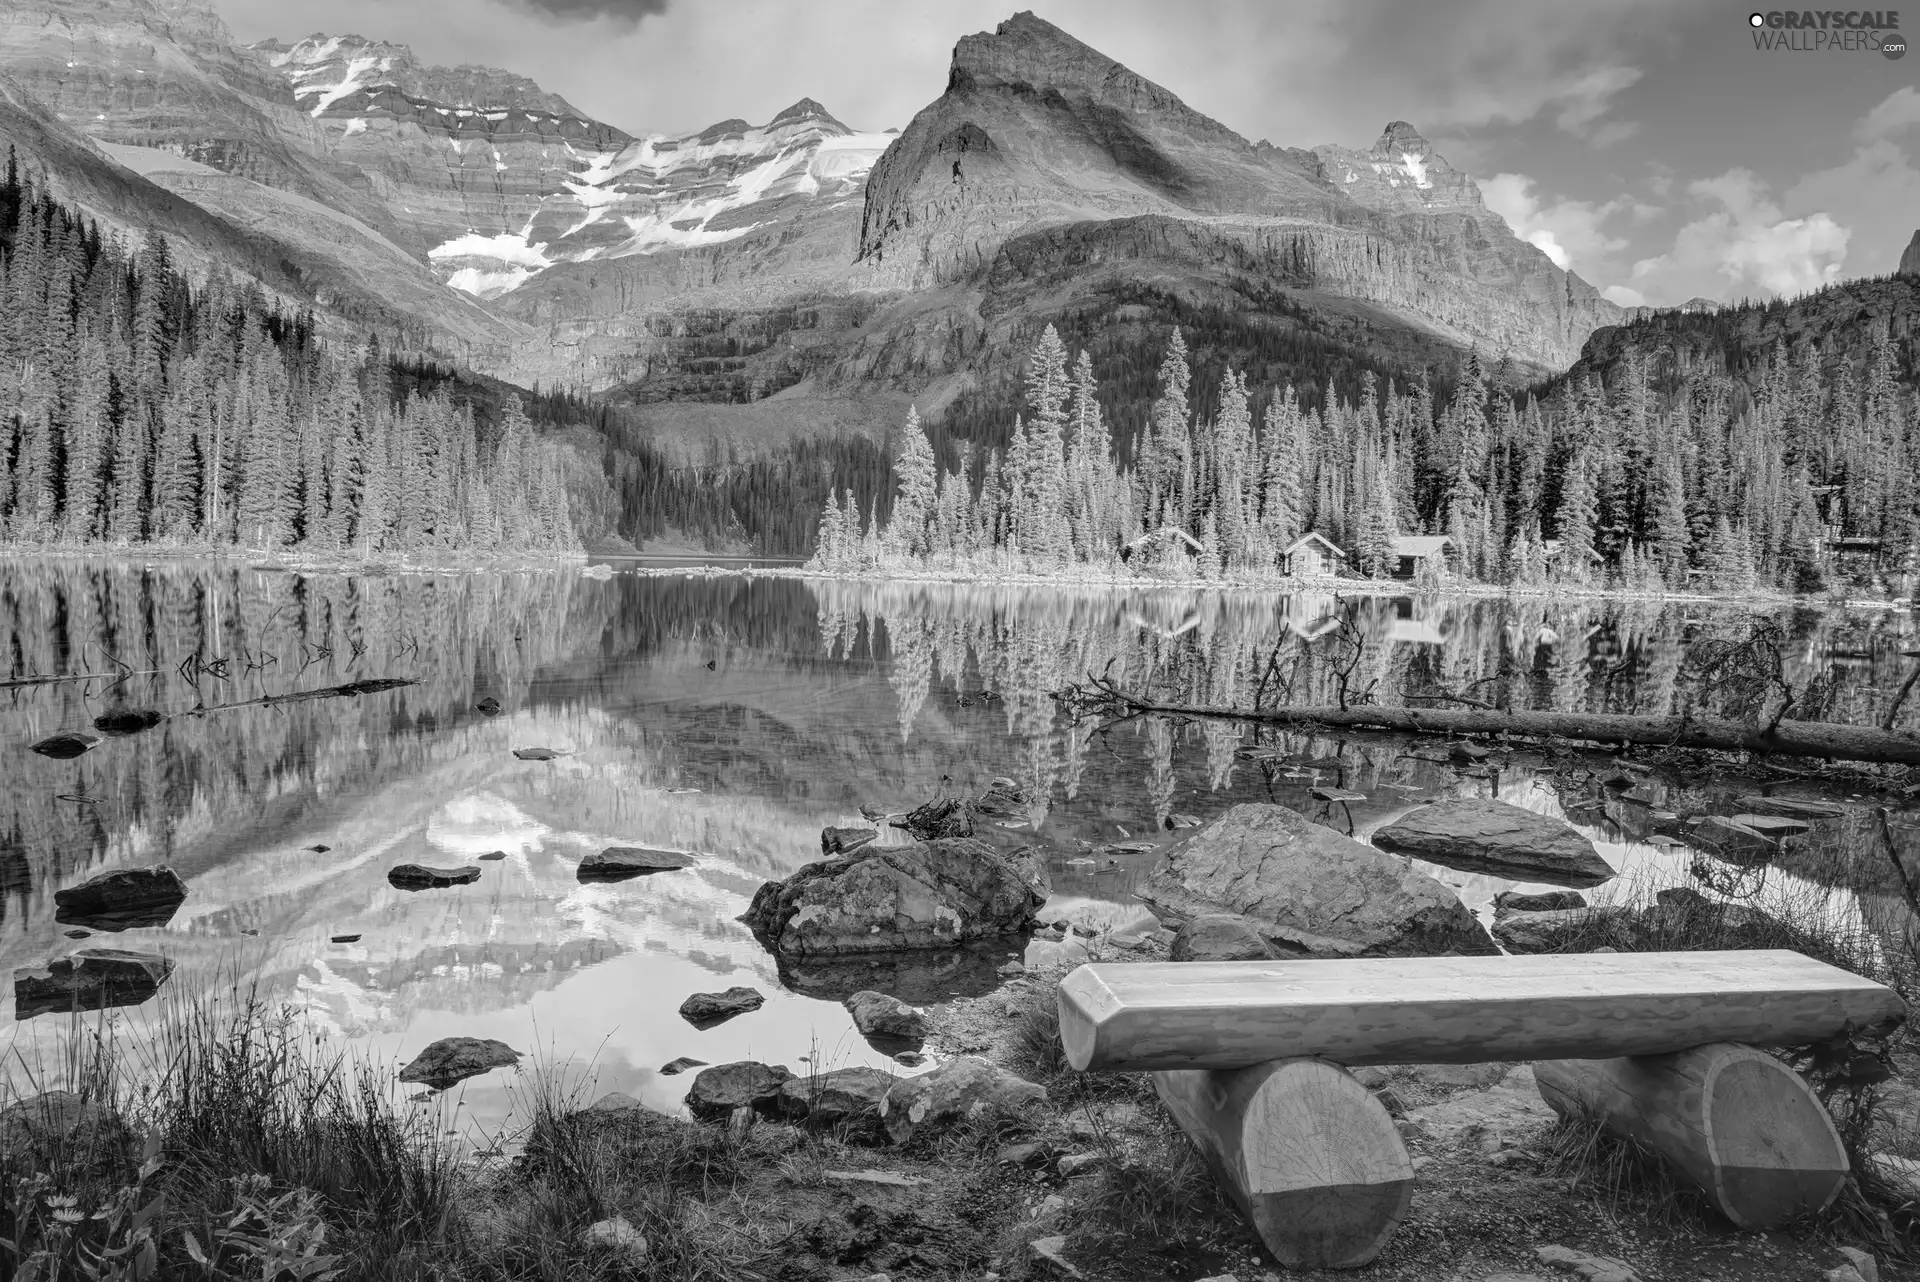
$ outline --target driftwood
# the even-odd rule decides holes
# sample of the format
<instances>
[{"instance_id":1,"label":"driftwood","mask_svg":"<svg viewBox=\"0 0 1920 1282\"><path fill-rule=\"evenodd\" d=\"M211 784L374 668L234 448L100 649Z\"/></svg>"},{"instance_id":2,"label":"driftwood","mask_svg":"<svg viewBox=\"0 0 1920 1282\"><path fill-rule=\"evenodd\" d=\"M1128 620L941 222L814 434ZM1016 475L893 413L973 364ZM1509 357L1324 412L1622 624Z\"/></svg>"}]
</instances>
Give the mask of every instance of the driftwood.
<instances>
[{"instance_id":1,"label":"driftwood","mask_svg":"<svg viewBox=\"0 0 1920 1282\"><path fill-rule=\"evenodd\" d=\"M154 675L157 670L130 671L106 673L87 673L47 676L20 677L0 679L0 690L33 687L68 682L102 680L121 680L134 675Z\"/></svg>"},{"instance_id":2,"label":"driftwood","mask_svg":"<svg viewBox=\"0 0 1920 1282\"><path fill-rule=\"evenodd\" d=\"M223 704L199 706L182 715L197 716L212 712L250 707L267 706L322 699L353 697L418 684L418 680L393 678L372 678L319 689L264 696L249 700Z\"/></svg>"},{"instance_id":3,"label":"driftwood","mask_svg":"<svg viewBox=\"0 0 1920 1282\"><path fill-rule=\"evenodd\" d=\"M1061 696L1069 705L1086 711L1125 716L1159 715L1289 726L1382 730L1433 735L1512 736L1564 739L1910 765L1920 765L1920 737L1873 728L1821 722L1782 720L1764 728L1747 722L1699 717L1512 711L1475 708L1408 708L1371 705L1282 707L1267 709L1223 708L1164 703L1126 692L1106 678L1097 678Z\"/></svg>"}]
</instances>

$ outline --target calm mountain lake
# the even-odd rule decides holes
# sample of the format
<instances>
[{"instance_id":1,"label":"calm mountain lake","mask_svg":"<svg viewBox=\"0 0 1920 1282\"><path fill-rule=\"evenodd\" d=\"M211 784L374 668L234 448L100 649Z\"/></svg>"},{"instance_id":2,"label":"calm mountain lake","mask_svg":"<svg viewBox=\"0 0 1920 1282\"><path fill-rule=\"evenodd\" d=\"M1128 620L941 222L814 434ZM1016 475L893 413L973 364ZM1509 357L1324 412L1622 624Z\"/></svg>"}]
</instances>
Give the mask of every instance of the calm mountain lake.
<instances>
[{"instance_id":1,"label":"calm mountain lake","mask_svg":"<svg viewBox=\"0 0 1920 1282\"><path fill-rule=\"evenodd\" d=\"M1450 759L1446 743L1366 734L1320 737L1145 719L1102 728L1070 723L1048 693L1095 672L1177 691L1194 704L1248 703L1263 683L1300 703L1333 702L1339 685L1395 703L1401 691L1464 691L1504 671L1517 708L1667 712L1699 637L1744 634L1748 615L1697 604L955 587L773 578L526 573L305 575L225 564L14 560L0 566L1 676L104 675L0 690L0 959L14 969L97 946L161 953L175 968L156 998L108 1012L15 1019L10 994L0 1016L11 1073L45 1072L75 1039L106 1028L126 1038L193 996L249 984L352 1049L395 1068L441 1036L491 1037L661 1109L676 1109L692 1075L661 1075L668 1060L891 1065L854 1031L840 998L876 986L917 1002L990 989L1004 961L1084 945L1017 940L980 956L881 958L848 967L780 967L737 920L758 887L820 857L820 830L1013 780L1026 809L984 820L995 843L1039 842L1047 854L1054 898L1041 915L1127 936L1155 924L1132 896L1161 848L1238 801L1277 801L1362 838L1428 799L1487 795L1572 821L1620 875L1590 896L1638 901L1670 885L1806 911L1899 948L1912 927L1906 877L1920 876L1919 821L1903 796L1664 763L1619 765L1611 751L1532 748ZM1906 673L1914 625L1908 615L1789 608L1773 611L1790 684L1818 679L1829 719L1876 723ZM52 896L105 870L165 863L186 879L190 894L166 924L70 939ZM1757 865L1691 849L1681 815L1742 813L1762 789L1849 807ZM425 1102L480 1143L513 1119L517 1074L497 1070ZM617 883L581 883L579 860L612 845L690 852L694 866ZM676 1013L686 996L745 984L766 993L765 1007L701 1032ZM1537 887L1421 863L1489 921L1495 893ZM480 868L475 883L409 892L387 882L401 863ZM101 743L67 761L28 750L56 732L100 733ZM381 677L417 683L334 698L261 701ZM1315 801L1312 788L1360 794L1364 800ZM526 747L558 750L550 761L516 758Z\"/></svg>"}]
</instances>

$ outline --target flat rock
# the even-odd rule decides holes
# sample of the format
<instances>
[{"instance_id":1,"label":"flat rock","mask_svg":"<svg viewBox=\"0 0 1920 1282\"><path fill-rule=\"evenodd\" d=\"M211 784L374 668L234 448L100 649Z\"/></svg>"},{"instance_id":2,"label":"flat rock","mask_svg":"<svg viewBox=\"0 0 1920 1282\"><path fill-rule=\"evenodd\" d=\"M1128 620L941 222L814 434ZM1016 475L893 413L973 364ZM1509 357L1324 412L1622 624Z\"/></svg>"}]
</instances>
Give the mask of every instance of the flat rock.
<instances>
[{"instance_id":1,"label":"flat rock","mask_svg":"<svg viewBox=\"0 0 1920 1282\"><path fill-rule=\"evenodd\" d=\"M600 852L591 853L583 858L576 871L577 880L582 882L599 881L617 881L664 871L679 870L694 866L698 861L696 856L687 853L632 847L610 847Z\"/></svg>"},{"instance_id":2,"label":"flat rock","mask_svg":"<svg viewBox=\"0 0 1920 1282\"><path fill-rule=\"evenodd\" d=\"M911 1043L913 1049L926 1039L928 1028L926 1018L919 1009L888 994L872 990L863 990L850 995L843 1003L861 1034L870 1040L883 1039L893 1043Z\"/></svg>"},{"instance_id":3,"label":"flat rock","mask_svg":"<svg viewBox=\"0 0 1920 1282\"><path fill-rule=\"evenodd\" d=\"M1561 820L1500 801L1476 798L1441 801L1415 810L1372 835L1375 846L1451 868L1519 880L1580 887L1599 885L1616 874L1586 837Z\"/></svg>"},{"instance_id":4,"label":"flat rock","mask_svg":"<svg viewBox=\"0 0 1920 1282\"><path fill-rule=\"evenodd\" d=\"M1758 794L1747 794L1736 798L1734 803L1742 812L1815 821L1839 819L1858 812L1859 808L1824 800L1769 796Z\"/></svg>"},{"instance_id":5,"label":"flat rock","mask_svg":"<svg viewBox=\"0 0 1920 1282\"><path fill-rule=\"evenodd\" d=\"M491 717L499 715L502 710L502 706L497 699L491 696L481 698L474 706L476 710L486 716Z\"/></svg>"},{"instance_id":6,"label":"flat rock","mask_svg":"<svg viewBox=\"0 0 1920 1282\"><path fill-rule=\"evenodd\" d=\"M1778 851L1778 844L1764 833L1724 816L1709 816L1686 830L1684 838L1689 845L1725 861L1741 866L1755 866L1769 861Z\"/></svg>"},{"instance_id":7,"label":"flat rock","mask_svg":"<svg viewBox=\"0 0 1920 1282\"><path fill-rule=\"evenodd\" d=\"M1540 912L1583 908L1587 906L1587 900L1576 891L1562 890L1533 894L1511 891L1501 892L1495 895L1493 903L1497 916L1510 912Z\"/></svg>"},{"instance_id":8,"label":"flat rock","mask_svg":"<svg viewBox=\"0 0 1920 1282\"><path fill-rule=\"evenodd\" d=\"M1282 806L1250 803L1234 806L1216 820L1165 849L1144 887L1135 893L1162 921L1181 922L1212 913L1227 913L1249 918L1267 941L1285 955L1338 957L1491 954L1499 950L1453 891L1394 856L1340 834Z\"/></svg>"},{"instance_id":9,"label":"flat rock","mask_svg":"<svg viewBox=\"0 0 1920 1282\"><path fill-rule=\"evenodd\" d=\"M169 866L115 870L95 876L82 884L55 891L56 922L114 932L130 928L160 926L169 921L187 896L187 886Z\"/></svg>"},{"instance_id":10,"label":"flat rock","mask_svg":"<svg viewBox=\"0 0 1920 1282\"><path fill-rule=\"evenodd\" d=\"M1366 794L1351 790L1329 786L1327 787L1314 787L1309 790L1310 796L1316 800L1332 803L1345 803L1362 802L1367 800Z\"/></svg>"},{"instance_id":11,"label":"flat rock","mask_svg":"<svg viewBox=\"0 0 1920 1282\"><path fill-rule=\"evenodd\" d=\"M1610 1257L1602 1257L1557 1245L1544 1245L1535 1248L1535 1254L1544 1263L1561 1272L1571 1274L1587 1282L1641 1282L1638 1274L1624 1262Z\"/></svg>"},{"instance_id":12,"label":"flat rock","mask_svg":"<svg viewBox=\"0 0 1920 1282\"><path fill-rule=\"evenodd\" d=\"M31 745L29 750L56 760L69 760L79 757L103 741L99 736L78 732L62 732L47 737Z\"/></svg>"},{"instance_id":13,"label":"flat rock","mask_svg":"<svg viewBox=\"0 0 1920 1282\"><path fill-rule=\"evenodd\" d=\"M658 1071L663 1075L677 1075L690 1068L707 1066L707 1062L688 1057L678 1057L663 1065Z\"/></svg>"},{"instance_id":14,"label":"flat rock","mask_svg":"<svg viewBox=\"0 0 1920 1282\"><path fill-rule=\"evenodd\" d=\"M874 1136L879 1134L879 1110L881 1102L898 1078L883 1070L867 1067L849 1067L789 1080L780 1087L778 1108L786 1117L824 1126L870 1127Z\"/></svg>"},{"instance_id":15,"label":"flat rock","mask_svg":"<svg viewBox=\"0 0 1920 1282\"><path fill-rule=\"evenodd\" d=\"M1003 936L1025 929L1050 892L1050 883L1038 852L1029 846L1003 852L968 837L895 848L868 848L807 865L783 881L763 884L743 919L770 951L789 956L823 956L903 950L944 949L972 940Z\"/></svg>"},{"instance_id":16,"label":"flat rock","mask_svg":"<svg viewBox=\"0 0 1920 1282\"><path fill-rule=\"evenodd\" d=\"M1178 962L1272 960L1283 955L1266 941L1257 926L1246 918L1234 914L1210 913L1187 920L1175 931L1170 950L1170 960Z\"/></svg>"},{"instance_id":17,"label":"flat rock","mask_svg":"<svg viewBox=\"0 0 1920 1282\"><path fill-rule=\"evenodd\" d=\"M853 851L876 840L879 835L877 830L869 828L828 826L822 830L821 845L823 854L832 855Z\"/></svg>"},{"instance_id":18,"label":"flat rock","mask_svg":"<svg viewBox=\"0 0 1920 1282\"><path fill-rule=\"evenodd\" d=\"M397 888L414 891L431 888L442 888L479 881L482 869L472 866L453 868L439 868L413 864L403 864L392 868L388 874L388 882Z\"/></svg>"},{"instance_id":19,"label":"flat rock","mask_svg":"<svg viewBox=\"0 0 1920 1282\"><path fill-rule=\"evenodd\" d=\"M1524 1133L1553 1126L1558 1117L1540 1095L1531 1065L1519 1065L1505 1072L1494 1084L1483 1089L1471 1089L1434 1104L1409 1110L1406 1116L1434 1138L1451 1139L1470 1134L1488 1134L1507 1140ZM1421 1069L1415 1069L1415 1076L1422 1076Z\"/></svg>"},{"instance_id":20,"label":"flat rock","mask_svg":"<svg viewBox=\"0 0 1920 1282\"><path fill-rule=\"evenodd\" d=\"M22 1020L50 1012L81 1012L135 1005L150 999L171 974L172 962L158 954L116 949L83 949L39 967L18 967L14 973L15 1019Z\"/></svg>"},{"instance_id":21,"label":"flat rock","mask_svg":"<svg viewBox=\"0 0 1920 1282\"><path fill-rule=\"evenodd\" d=\"M466 1037L451 1037L434 1041L399 1071L399 1081L424 1083L437 1089L444 1089L460 1081L498 1068L516 1066L522 1055L498 1040Z\"/></svg>"},{"instance_id":22,"label":"flat rock","mask_svg":"<svg viewBox=\"0 0 1920 1282\"><path fill-rule=\"evenodd\" d=\"M363 935L356 933L350 934L340 934L330 936L330 942L337 944L348 944L359 942Z\"/></svg>"},{"instance_id":23,"label":"flat rock","mask_svg":"<svg viewBox=\"0 0 1920 1282\"><path fill-rule=\"evenodd\" d=\"M696 993L685 999L679 1008L680 1015L695 1027L704 1029L760 1008L765 1002L764 995L751 986L734 986L722 992L714 993Z\"/></svg>"},{"instance_id":24,"label":"flat rock","mask_svg":"<svg viewBox=\"0 0 1920 1282\"><path fill-rule=\"evenodd\" d=\"M483 861L502 861L507 857L505 851L490 851L477 856L478 860Z\"/></svg>"},{"instance_id":25,"label":"flat rock","mask_svg":"<svg viewBox=\"0 0 1920 1282\"><path fill-rule=\"evenodd\" d=\"M1033 1239L1028 1245L1034 1256L1046 1263L1066 1277L1076 1279L1084 1276L1081 1271L1067 1260L1064 1254L1068 1239L1064 1234Z\"/></svg>"},{"instance_id":26,"label":"flat rock","mask_svg":"<svg viewBox=\"0 0 1920 1282\"><path fill-rule=\"evenodd\" d=\"M1510 953L1533 954L1563 951L1589 951L1614 942L1614 932L1632 932L1637 925L1634 910L1619 906L1603 906L1531 912L1513 912L1497 917L1493 929L1494 938Z\"/></svg>"},{"instance_id":27,"label":"flat rock","mask_svg":"<svg viewBox=\"0 0 1920 1282\"><path fill-rule=\"evenodd\" d=\"M881 1117L890 1138L901 1144L915 1136L984 1114L1015 1115L1045 1099L1045 1089L978 1057L963 1056L942 1064L924 1074L895 1081L881 1102Z\"/></svg>"},{"instance_id":28,"label":"flat rock","mask_svg":"<svg viewBox=\"0 0 1920 1282\"><path fill-rule=\"evenodd\" d=\"M1774 839L1802 834L1811 831L1811 822L1803 819L1750 813L1742 813L1731 816L1733 821Z\"/></svg>"},{"instance_id":29,"label":"flat rock","mask_svg":"<svg viewBox=\"0 0 1920 1282\"><path fill-rule=\"evenodd\" d=\"M787 1067L752 1061L740 1061L706 1068L696 1075L686 1097L686 1105L695 1117L707 1121L727 1121L737 1109L748 1109L770 1117L778 1113L782 1088L795 1076Z\"/></svg>"},{"instance_id":30,"label":"flat rock","mask_svg":"<svg viewBox=\"0 0 1920 1282\"><path fill-rule=\"evenodd\" d=\"M537 746L511 749L513 756L520 760L527 761L549 761L568 755L565 751Z\"/></svg>"}]
</instances>

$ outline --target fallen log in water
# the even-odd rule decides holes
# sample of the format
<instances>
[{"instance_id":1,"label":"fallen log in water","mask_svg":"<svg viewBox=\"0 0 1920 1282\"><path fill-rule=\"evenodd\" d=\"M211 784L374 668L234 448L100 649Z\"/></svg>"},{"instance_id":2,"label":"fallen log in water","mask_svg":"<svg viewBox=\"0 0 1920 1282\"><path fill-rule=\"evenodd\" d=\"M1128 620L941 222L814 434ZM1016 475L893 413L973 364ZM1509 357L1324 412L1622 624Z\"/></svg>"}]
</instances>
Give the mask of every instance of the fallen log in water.
<instances>
[{"instance_id":1,"label":"fallen log in water","mask_svg":"<svg viewBox=\"0 0 1920 1282\"><path fill-rule=\"evenodd\" d=\"M1061 696L1070 706L1131 716L1150 714L1288 726L1369 729L1436 735L1511 736L1589 740L1604 743L1731 751L1920 766L1920 737L1875 728L1819 722L1782 720L1767 729L1739 721L1691 717L1516 711L1474 708L1440 709L1375 706L1298 706L1251 710L1161 703L1124 692L1101 678Z\"/></svg>"}]
</instances>

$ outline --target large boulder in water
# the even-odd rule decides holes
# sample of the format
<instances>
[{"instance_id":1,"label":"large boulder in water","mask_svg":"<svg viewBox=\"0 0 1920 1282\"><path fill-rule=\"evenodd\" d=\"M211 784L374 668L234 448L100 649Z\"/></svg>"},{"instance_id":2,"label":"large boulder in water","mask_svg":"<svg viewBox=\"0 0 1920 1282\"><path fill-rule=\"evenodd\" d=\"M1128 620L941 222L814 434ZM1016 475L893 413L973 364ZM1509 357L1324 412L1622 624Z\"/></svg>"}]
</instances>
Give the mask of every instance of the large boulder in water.
<instances>
[{"instance_id":1,"label":"large boulder in water","mask_svg":"<svg viewBox=\"0 0 1920 1282\"><path fill-rule=\"evenodd\" d=\"M1515 880L1580 888L1597 886L1616 874L1586 837L1559 819L1493 799L1455 799L1422 806L1372 835L1379 848L1459 870Z\"/></svg>"},{"instance_id":2,"label":"large boulder in water","mask_svg":"<svg viewBox=\"0 0 1920 1282\"><path fill-rule=\"evenodd\" d=\"M442 1038L429 1045L399 1072L399 1081L422 1083L438 1089L444 1089L462 1080L488 1072L495 1068L516 1066L522 1055L498 1040L466 1037Z\"/></svg>"},{"instance_id":3,"label":"large boulder in water","mask_svg":"<svg viewBox=\"0 0 1920 1282\"><path fill-rule=\"evenodd\" d=\"M1499 951L1465 905L1443 883L1407 867L1402 860L1315 823L1283 806L1252 803L1239 805L1165 850L1144 888L1135 893L1164 921L1178 923L1212 913L1231 913L1248 919L1282 953L1298 956L1338 957L1491 954Z\"/></svg>"},{"instance_id":4,"label":"large boulder in water","mask_svg":"<svg viewBox=\"0 0 1920 1282\"><path fill-rule=\"evenodd\" d=\"M167 924L187 895L187 886L171 868L163 866L117 870L101 874L81 884L55 891L56 922L110 931Z\"/></svg>"},{"instance_id":5,"label":"large boulder in water","mask_svg":"<svg viewBox=\"0 0 1920 1282\"><path fill-rule=\"evenodd\" d=\"M688 1109L698 1120L725 1121L739 1108L751 1108L765 1116L778 1116L783 1086L795 1077L784 1065L771 1065L755 1061L739 1061L703 1069L694 1079L685 1100Z\"/></svg>"},{"instance_id":6,"label":"large boulder in water","mask_svg":"<svg viewBox=\"0 0 1920 1282\"><path fill-rule=\"evenodd\" d=\"M173 963L158 954L103 948L81 950L40 967L17 968L14 977L16 1020L51 1012L89 1011L139 1004L151 998L170 975Z\"/></svg>"},{"instance_id":7,"label":"large boulder in water","mask_svg":"<svg viewBox=\"0 0 1920 1282\"><path fill-rule=\"evenodd\" d=\"M1037 852L1025 847L1004 853L971 838L955 838L896 848L867 848L805 866L784 881L763 884L743 919L772 952L794 956L825 956L898 950L945 949L967 941L1011 934L1025 928L1050 892L1050 884Z\"/></svg>"}]
</instances>

